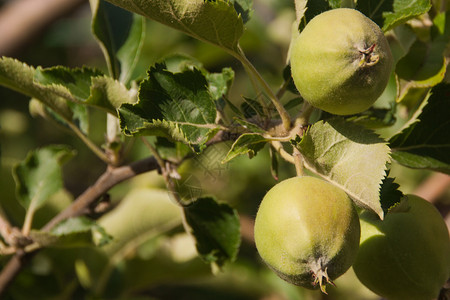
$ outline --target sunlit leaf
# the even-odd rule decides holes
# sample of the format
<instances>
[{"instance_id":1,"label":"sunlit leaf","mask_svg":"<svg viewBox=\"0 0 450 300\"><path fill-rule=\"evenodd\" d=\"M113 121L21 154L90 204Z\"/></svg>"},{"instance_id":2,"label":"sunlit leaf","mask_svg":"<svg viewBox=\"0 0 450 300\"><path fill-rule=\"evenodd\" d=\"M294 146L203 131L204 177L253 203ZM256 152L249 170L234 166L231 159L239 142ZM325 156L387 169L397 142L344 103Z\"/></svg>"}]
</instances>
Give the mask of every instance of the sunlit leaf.
<instances>
[{"instance_id":1,"label":"sunlit leaf","mask_svg":"<svg viewBox=\"0 0 450 300\"><path fill-rule=\"evenodd\" d=\"M238 53L238 42L243 32L243 22L241 16L239 16L231 2L222 0L211 1L197 0L154 0L150 1L128 0L107 0L110 2L125 9L162 23L168 26L181 31L200 40L208 42L230 51L234 53ZM245 4L245 1L235 1L236 4Z\"/></svg>"},{"instance_id":2,"label":"sunlit leaf","mask_svg":"<svg viewBox=\"0 0 450 300\"><path fill-rule=\"evenodd\" d=\"M350 122L345 121L339 118L335 118L325 122L321 121L314 124L310 127L296 147L301 151L306 168L321 176L342 189L358 204L373 211L383 218L383 211L381 207L379 195L380 184L385 176L386 164L390 160L389 155L390 150L385 141L371 131Z\"/></svg>"}]
</instances>

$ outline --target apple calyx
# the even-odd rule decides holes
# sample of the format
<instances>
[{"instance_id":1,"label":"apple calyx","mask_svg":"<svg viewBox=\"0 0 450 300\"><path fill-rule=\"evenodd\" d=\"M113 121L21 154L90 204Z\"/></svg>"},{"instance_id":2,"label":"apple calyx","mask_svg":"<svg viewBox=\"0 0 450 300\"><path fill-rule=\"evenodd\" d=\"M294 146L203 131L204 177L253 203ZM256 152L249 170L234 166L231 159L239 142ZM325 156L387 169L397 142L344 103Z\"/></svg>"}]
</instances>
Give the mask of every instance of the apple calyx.
<instances>
[{"instance_id":1,"label":"apple calyx","mask_svg":"<svg viewBox=\"0 0 450 300\"><path fill-rule=\"evenodd\" d=\"M376 64L379 60L379 55L378 55L374 53L374 49L376 46L376 44L374 44L369 47L369 48L361 50L359 50L359 51L362 56L362 57L359 64L362 67L368 66L372 66Z\"/></svg>"},{"instance_id":2,"label":"apple calyx","mask_svg":"<svg viewBox=\"0 0 450 300\"><path fill-rule=\"evenodd\" d=\"M319 284L320 290L325 294L327 294L326 289L326 285L329 284L335 286L331 279L329 277L327 271L327 267L324 267L321 259L317 259L319 260L313 262L311 266L311 270L313 273L313 277L314 279L313 284L315 287L318 283Z\"/></svg>"}]
</instances>

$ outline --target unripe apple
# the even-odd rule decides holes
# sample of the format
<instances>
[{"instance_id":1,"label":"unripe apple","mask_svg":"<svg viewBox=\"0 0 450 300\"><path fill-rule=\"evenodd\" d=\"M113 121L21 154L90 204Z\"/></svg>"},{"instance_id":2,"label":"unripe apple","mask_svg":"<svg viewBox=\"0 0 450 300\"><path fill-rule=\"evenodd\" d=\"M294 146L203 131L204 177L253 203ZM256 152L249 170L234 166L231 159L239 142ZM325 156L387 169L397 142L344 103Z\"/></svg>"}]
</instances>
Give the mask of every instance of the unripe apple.
<instances>
[{"instance_id":1,"label":"unripe apple","mask_svg":"<svg viewBox=\"0 0 450 300\"><path fill-rule=\"evenodd\" d=\"M362 230L360 249L353 267L356 275L362 283L374 292L390 300L431 300L437 297L441 288L450 276L450 242L449 233L445 223L437 209L430 203L420 197L409 195L406 203L402 203L406 209L388 213L383 221L373 214L368 212L362 213L360 217Z\"/></svg>"},{"instance_id":2,"label":"unripe apple","mask_svg":"<svg viewBox=\"0 0 450 300\"><path fill-rule=\"evenodd\" d=\"M368 109L384 91L389 79L393 62L392 55L387 41L381 29L371 20L357 10L345 8L340 8L327 11L313 18L305 27L293 44L290 61L293 80L302 97L313 106L336 115L346 115L359 113Z\"/></svg>"},{"instance_id":3,"label":"unripe apple","mask_svg":"<svg viewBox=\"0 0 450 300\"><path fill-rule=\"evenodd\" d=\"M360 235L360 227L357 213L351 200L342 190L323 180L313 177L306 176L287 179L277 184L266 194L261 203L256 216L254 231L255 241L258 252L267 265L275 271L279 277L293 284L312 289L319 287L325 292L326 284L337 278L348 270L356 257Z\"/></svg>"}]
</instances>

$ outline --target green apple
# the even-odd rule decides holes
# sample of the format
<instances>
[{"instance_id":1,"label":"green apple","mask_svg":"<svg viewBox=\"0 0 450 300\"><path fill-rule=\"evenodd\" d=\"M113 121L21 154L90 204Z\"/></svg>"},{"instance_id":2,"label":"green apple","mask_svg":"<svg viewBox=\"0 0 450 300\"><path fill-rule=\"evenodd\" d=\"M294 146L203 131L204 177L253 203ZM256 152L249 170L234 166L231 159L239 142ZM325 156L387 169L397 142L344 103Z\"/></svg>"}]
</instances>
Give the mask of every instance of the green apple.
<instances>
[{"instance_id":1,"label":"green apple","mask_svg":"<svg viewBox=\"0 0 450 300\"><path fill-rule=\"evenodd\" d=\"M430 203L420 197L409 195L405 205L406 209L388 213L383 221L370 212L365 212L360 216L362 233L359 253L353 267L356 274L360 281L372 291L390 300L431 300L437 297L441 288L450 276L450 242L449 233L445 223L437 209Z\"/></svg>"},{"instance_id":2,"label":"green apple","mask_svg":"<svg viewBox=\"0 0 450 300\"><path fill-rule=\"evenodd\" d=\"M254 230L255 241L258 252L267 265L271 268L283 279L293 284L312 289L319 287L325 292L325 285L346 272L351 266L356 256L360 237L360 228L358 216L352 201L342 190L323 180L313 177L306 176L290 178L281 182L270 189L263 199L257 213Z\"/></svg>"},{"instance_id":3,"label":"green apple","mask_svg":"<svg viewBox=\"0 0 450 300\"><path fill-rule=\"evenodd\" d=\"M393 62L392 55L387 41L381 29L371 20L357 10L345 8L340 8L327 11L313 18L296 39L293 44L290 57L292 76L295 84L302 97L313 106L336 115L347 115L359 113L368 109L384 91L389 79Z\"/></svg>"}]
</instances>

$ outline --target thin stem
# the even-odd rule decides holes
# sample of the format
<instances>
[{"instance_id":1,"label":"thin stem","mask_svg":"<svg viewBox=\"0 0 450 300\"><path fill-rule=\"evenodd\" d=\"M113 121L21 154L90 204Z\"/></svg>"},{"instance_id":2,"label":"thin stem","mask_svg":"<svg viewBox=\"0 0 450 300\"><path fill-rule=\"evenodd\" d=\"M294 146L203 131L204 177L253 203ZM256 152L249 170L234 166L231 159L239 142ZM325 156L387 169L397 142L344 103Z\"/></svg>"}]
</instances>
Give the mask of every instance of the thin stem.
<instances>
[{"instance_id":1,"label":"thin stem","mask_svg":"<svg viewBox=\"0 0 450 300\"><path fill-rule=\"evenodd\" d=\"M309 103L305 101L303 105L303 107L302 111L299 116L295 119L295 127L304 127L308 125L310 116L314 110L314 107L309 104Z\"/></svg>"},{"instance_id":2,"label":"thin stem","mask_svg":"<svg viewBox=\"0 0 450 300\"><path fill-rule=\"evenodd\" d=\"M35 211L34 205L30 205L30 206L27 210L22 228L22 233L24 236L28 236L30 232Z\"/></svg>"},{"instance_id":3,"label":"thin stem","mask_svg":"<svg viewBox=\"0 0 450 300\"><path fill-rule=\"evenodd\" d=\"M168 190L170 195L174 198L175 202L181 207L185 206L177 191L176 190L171 173L170 163L165 161L159 154L155 148L144 138L142 138L142 140L146 146L152 153L159 165Z\"/></svg>"},{"instance_id":4,"label":"thin stem","mask_svg":"<svg viewBox=\"0 0 450 300\"><path fill-rule=\"evenodd\" d=\"M85 135L84 135L78 127L69 120L65 120L69 126L74 132L86 145L92 151L103 161L108 164L110 164L110 161L106 154L95 144Z\"/></svg>"},{"instance_id":5,"label":"thin stem","mask_svg":"<svg viewBox=\"0 0 450 300\"><path fill-rule=\"evenodd\" d=\"M235 57L240 60L240 61L244 66L247 71L257 80L267 94L268 95L280 116L285 130L289 131L291 127L291 120L289 115L276 96L268 84L254 66L247 58L242 50L239 47L239 53L234 54Z\"/></svg>"},{"instance_id":6,"label":"thin stem","mask_svg":"<svg viewBox=\"0 0 450 300\"><path fill-rule=\"evenodd\" d=\"M294 164L295 164L295 161L293 156L286 151L283 147L281 142L277 141L272 141L271 144L274 148L280 155L280 156L288 162Z\"/></svg>"},{"instance_id":7,"label":"thin stem","mask_svg":"<svg viewBox=\"0 0 450 300\"><path fill-rule=\"evenodd\" d=\"M160 156L156 149L148 141L145 137L141 137L141 139L144 144L150 151L155 158L157 162L161 169L162 171L165 167L165 163L164 159Z\"/></svg>"},{"instance_id":8,"label":"thin stem","mask_svg":"<svg viewBox=\"0 0 450 300\"><path fill-rule=\"evenodd\" d=\"M294 159L294 163L296 171L297 176L302 177L304 174L303 162L301 153L300 152L296 147L294 147L293 154Z\"/></svg>"}]
</instances>

